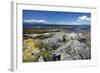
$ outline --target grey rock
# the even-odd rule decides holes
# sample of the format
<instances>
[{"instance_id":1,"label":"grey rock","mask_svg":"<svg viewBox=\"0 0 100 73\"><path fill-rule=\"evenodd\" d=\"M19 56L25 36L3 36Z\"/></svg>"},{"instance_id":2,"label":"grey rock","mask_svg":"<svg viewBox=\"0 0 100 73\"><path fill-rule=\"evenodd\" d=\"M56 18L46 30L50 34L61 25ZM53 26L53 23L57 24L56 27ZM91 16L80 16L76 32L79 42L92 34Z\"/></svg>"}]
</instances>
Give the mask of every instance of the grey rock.
<instances>
[{"instance_id":1,"label":"grey rock","mask_svg":"<svg viewBox=\"0 0 100 73\"><path fill-rule=\"evenodd\" d=\"M43 56L41 55L38 60L39 62L43 62L44 60L43 61Z\"/></svg>"},{"instance_id":2,"label":"grey rock","mask_svg":"<svg viewBox=\"0 0 100 73\"><path fill-rule=\"evenodd\" d=\"M70 60L70 59L74 60L78 59L76 60L83 59L89 59L90 57L90 50L89 52L90 49L86 44L82 43L77 40L72 40L67 43L62 44L55 52L55 54L60 55L61 55L61 60Z\"/></svg>"}]
</instances>

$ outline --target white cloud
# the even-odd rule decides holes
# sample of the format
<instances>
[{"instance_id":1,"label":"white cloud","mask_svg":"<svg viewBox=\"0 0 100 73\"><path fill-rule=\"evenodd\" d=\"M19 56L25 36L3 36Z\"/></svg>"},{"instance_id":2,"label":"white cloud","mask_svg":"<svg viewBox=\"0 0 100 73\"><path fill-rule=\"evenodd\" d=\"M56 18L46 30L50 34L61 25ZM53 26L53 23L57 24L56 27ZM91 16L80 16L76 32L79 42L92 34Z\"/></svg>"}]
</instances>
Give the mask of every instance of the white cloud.
<instances>
[{"instance_id":1,"label":"white cloud","mask_svg":"<svg viewBox=\"0 0 100 73\"><path fill-rule=\"evenodd\" d=\"M24 20L24 22L31 23L47 23L47 20L41 19L37 20L35 19L31 19L29 20Z\"/></svg>"},{"instance_id":2,"label":"white cloud","mask_svg":"<svg viewBox=\"0 0 100 73\"><path fill-rule=\"evenodd\" d=\"M79 18L78 16L77 22L81 24L90 24L91 22L91 18L86 16L80 16Z\"/></svg>"},{"instance_id":3,"label":"white cloud","mask_svg":"<svg viewBox=\"0 0 100 73\"><path fill-rule=\"evenodd\" d=\"M82 16L78 17L74 22L73 20L69 22L68 21L64 22L59 22L61 21L56 22L56 24L60 24L69 25L84 25L82 24L89 25L91 22L91 17L88 17L84 15L85 16Z\"/></svg>"}]
</instances>

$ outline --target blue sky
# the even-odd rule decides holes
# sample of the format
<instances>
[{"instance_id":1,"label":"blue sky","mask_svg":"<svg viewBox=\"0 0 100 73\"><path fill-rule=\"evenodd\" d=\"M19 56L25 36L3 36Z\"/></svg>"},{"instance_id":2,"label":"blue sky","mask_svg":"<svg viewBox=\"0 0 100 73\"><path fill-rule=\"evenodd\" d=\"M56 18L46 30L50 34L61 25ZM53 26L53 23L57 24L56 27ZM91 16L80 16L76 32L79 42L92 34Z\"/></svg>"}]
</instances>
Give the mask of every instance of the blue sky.
<instances>
[{"instance_id":1,"label":"blue sky","mask_svg":"<svg viewBox=\"0 0 100 73\"><path fill-rule=\"evenodd\" d=\"M72 12L63 12L49 11L44 11L30 10L23 10L23 22L32 23L36 22L34 23L41 23L52 24L56 24L60 25L58 24L63 25L84 25L82 24L86 25L90 25L91 23L91 14L90 13L86 13Z\"/></svg>"}]
</instances>

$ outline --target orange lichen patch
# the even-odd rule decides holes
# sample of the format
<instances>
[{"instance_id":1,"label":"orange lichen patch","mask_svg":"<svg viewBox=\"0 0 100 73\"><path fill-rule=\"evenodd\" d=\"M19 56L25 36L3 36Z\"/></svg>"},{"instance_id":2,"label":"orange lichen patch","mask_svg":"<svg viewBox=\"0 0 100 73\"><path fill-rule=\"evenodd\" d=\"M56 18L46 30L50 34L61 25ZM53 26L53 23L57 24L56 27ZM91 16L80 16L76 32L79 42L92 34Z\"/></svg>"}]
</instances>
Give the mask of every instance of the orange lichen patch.
<instances>
[{"instance_id":1,"label":"orange lichen patch","mask_svg":"<svg viewBox=\"0 0 100 73\"><path fill-rule=\"evenodd\" d=\"M29 46L33 45L33 40L31 39L27 39L25 40L24 41L24 45Z\"/></svg>"},{"instance_id":2,"label":"orange lichen patch","mask_svg":"<svg viewBox=\"0 0 100 73\"><path fill-rule=\"evenodd\" d=\"M32 57L31 53L28 53L24 52L23 54L23 58L26 59L32 59Z\"/></svg>"},{"instance_id":3,"label":"orange lichen patch","mask_svg":"<svg viewBox=\"0 0 100 73\"><path fill-rule=\"evenodd\" d=\"M36 47L36 43L35 40L29 39L25 40L24 41L24 46L27 46L27 49L24 51L31 52L39 52L39 49L37 45Z\"/></svg>"},{"instance_id":4,"label":"orange lichen patch","mask_svg":"<svg viewBox=\"0 0 100 73\"><path fill-rule=\"evenodd\" d=\"M45 45L41 39L25 39L23 42L23 61L26 62L37 61L38 60L37 57L38 55L42 54L41 52L42 48L48 47L48 45ZM44 53L46 57L48 54L44 52L43 53L43 55Z\"/></svg>"},{"instance_id":5,"label":"orange lichen patch","mask_svg":"<svg viewBox=\"0 0 100 73\"><path fill-rule=\"evenodd\" d=\"M38 48L39 44L38 46L39 42L36 38L36 40L30 39L26 39L23 41L24 45L23 44L24 48L22 48L26 50L23 51L23 60L26 61L33 61L34 58L35 60L35 55L32 55L32 53L37 54L35 53L40 53L39 46ZM38 41L38 42L37 43L37 41Z\"/></svg>"}]
</instances>

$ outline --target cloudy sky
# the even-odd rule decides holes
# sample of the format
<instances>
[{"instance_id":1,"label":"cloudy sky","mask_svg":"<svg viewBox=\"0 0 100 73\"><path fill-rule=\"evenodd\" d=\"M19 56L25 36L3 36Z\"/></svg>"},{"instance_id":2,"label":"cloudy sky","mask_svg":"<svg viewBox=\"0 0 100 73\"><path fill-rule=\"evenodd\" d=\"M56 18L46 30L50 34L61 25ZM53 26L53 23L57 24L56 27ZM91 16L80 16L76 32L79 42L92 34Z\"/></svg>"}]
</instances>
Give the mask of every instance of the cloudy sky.
<instances>
[{"instance_id":1,"label":"cloudy sky","mask_svg":"<svg viewBox=\"0 0 100 73\"><path fill-rule=\"evenodd\" d=\"M91 23L91 14L90 13L86 13L72 12L62 12L48 11L43 11L29 10L23 10L23 22L32 23L41 23L52 24L56 24L60 25L58 24L63 25L90 25Z\"/></svg>"}]
</instances>

